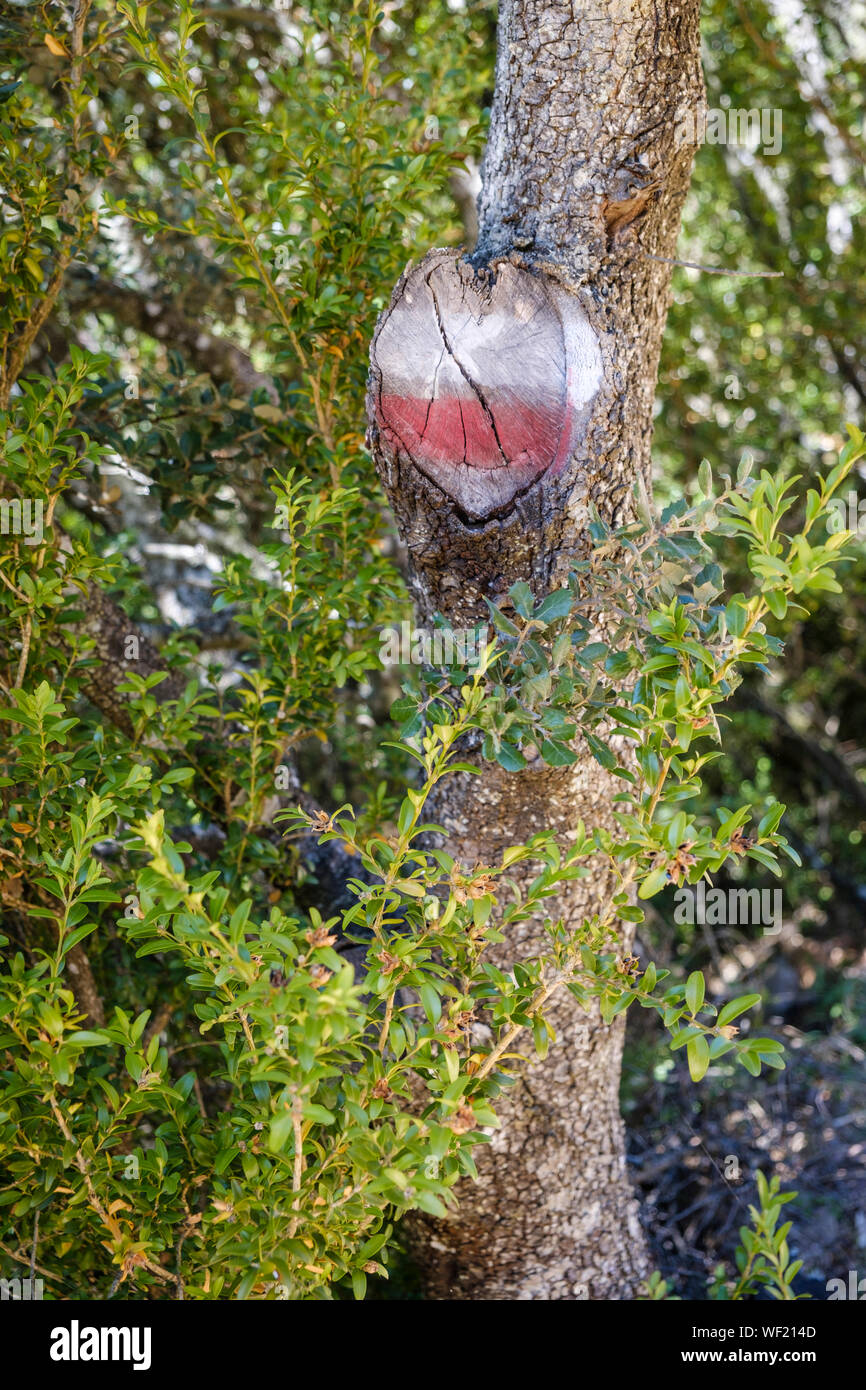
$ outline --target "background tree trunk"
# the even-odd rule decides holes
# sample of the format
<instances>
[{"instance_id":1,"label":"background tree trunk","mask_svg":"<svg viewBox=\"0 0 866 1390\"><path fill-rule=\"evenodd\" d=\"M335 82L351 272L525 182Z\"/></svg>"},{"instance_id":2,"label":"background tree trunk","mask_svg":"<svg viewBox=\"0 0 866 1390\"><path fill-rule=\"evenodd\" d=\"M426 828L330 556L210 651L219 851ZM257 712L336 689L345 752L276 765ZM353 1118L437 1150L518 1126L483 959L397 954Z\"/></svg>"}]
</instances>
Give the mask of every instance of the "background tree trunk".
<instances>
[{"instance_id":1,"label":"background tree trunk","mask_svg":"<svg viewBox=\"0 0 866 1390\"><path fill-rule=\"evenodd\" d=\"M609 523L624 519L636 476L649 480L652 410L671 271L704 91L699 60L699 0L592 0L576 8L568 0L501 0L496 88L479 205L479 240L469 260L436 250L400 280L373 339L368 405L375 456L408 552L412 591L422 622L438 611L456 628L487 620L486 597L500 602L517 579L528 580L538 598L561 582L591 547L586 523L591 502ZM480 1181L461 1189L459 1213L444 1223L423 1217L413 1223L430 1297L446 1299L612 1299L631 1297L650 1267L634 1200L628 1187L618 1095L624 1022L606 1028L563 991L546 1012L558 1036L546 1061L529 1063L498 1105L503 1127L478 1154ZM552 827L566 840L577 819L610 827L616 782L582 748L574 767L554 770L538 761L516 774L485 764L482 776L447 779L433 816L450 831L449 849L467 864L495 862L502 849ZM601 874L571 884L554 911L576 927L605 900L610 886ZM527 923L497 950L497 965L537 953L545 944L539 924Z\"/></svg>"}]
</instances>

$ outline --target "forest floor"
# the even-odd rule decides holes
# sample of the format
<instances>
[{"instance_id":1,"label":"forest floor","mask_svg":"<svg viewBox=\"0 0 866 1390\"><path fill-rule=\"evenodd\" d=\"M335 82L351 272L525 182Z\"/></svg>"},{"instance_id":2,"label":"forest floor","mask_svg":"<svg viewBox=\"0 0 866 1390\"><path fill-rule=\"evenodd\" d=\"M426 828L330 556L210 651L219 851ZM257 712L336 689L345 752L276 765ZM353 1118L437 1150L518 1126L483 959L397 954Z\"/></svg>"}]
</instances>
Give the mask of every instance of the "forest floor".
<instances>
[{"instance_id":1,"label":"forest floor","mask_svg":"<svg viewBox=\"0 0 866 1390\"><path fill-rule=\"evenodd\" d=\"M683 1051L668 1052L656 1015L643 1011L630 1013L623 1090L631 1173L658 1268L681 1298L706 1299L706 1283L720 1262L732 1273L740 1226L750 1224L749 1205L756 1200L755 1171L779 1175L782 1190L799 1193L783 1217L794 1221L789 1240L792 1257L804 1261L798 1287L817 1298L825 1298L828 1279L866 1276L866 1056L863 1019L866 999L866 951L804 937L789 923L777 942L739 943L707 969L708 997L755 991L767 1000L760 1031L786 1044L786 1070L765 1072L757 1079L723 1059L698 1086L691 1084Z\"/></svg>"}]
</instances>

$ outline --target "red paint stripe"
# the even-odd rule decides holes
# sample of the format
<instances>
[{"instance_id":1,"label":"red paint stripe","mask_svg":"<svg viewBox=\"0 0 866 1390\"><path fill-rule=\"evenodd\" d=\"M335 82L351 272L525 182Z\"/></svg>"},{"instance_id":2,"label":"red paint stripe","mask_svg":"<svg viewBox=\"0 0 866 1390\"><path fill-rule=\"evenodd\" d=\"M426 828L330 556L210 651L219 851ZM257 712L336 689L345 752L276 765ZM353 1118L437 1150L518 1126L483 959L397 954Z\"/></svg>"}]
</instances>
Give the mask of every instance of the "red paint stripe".
<instances>
[{"instance_id":1,"label":"red paint stripe","mask_svg":"<svg viewBox=\"0 0 866 1390\"><path fill-rule=\"evenodd\" d=\"M425 399L383 394L379 409L380 424L392 432L414 457L422 457L431 464L464 463L480 469L502 468L518 463L523 470L528 463L539 473L547 469L557 456L568 410L558 403L547 406L491 398L490 405L496 430L478 397L441 397L431 402Z\"/></svg>"}]
</instances>

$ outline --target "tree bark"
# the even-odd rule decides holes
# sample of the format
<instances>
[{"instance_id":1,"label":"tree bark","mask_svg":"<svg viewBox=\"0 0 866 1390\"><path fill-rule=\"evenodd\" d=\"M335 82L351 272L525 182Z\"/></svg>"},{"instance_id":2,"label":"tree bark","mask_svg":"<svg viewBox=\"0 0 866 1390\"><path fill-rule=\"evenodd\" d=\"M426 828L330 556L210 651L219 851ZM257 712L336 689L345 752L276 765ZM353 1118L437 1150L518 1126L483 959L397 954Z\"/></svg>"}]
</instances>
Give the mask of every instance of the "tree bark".
<instances>
[{"instance_id":1,"label":"tree bark","mask_svg":"<svg viewBox=\"0 0 866 1390\"><path fill-rule=\"evenodd\" d=\"M500 602L516 579L529 582L537 598L564 581L574 563L590 553L589 504L613 525L626 518L636 477L649 481L653 401L675 249L703 98L697 0L501 0L496 85L480 200L478 246L469 258L435 250L400 280L373 339L368 407L371 445L409 556L410 584L421 622L440 612L457 629L487 620L486 598ZM444 1299L615 1299L632 1297L650 1266L626 1172L618 1099L624 1022L605 1027L563 991L546 1013L558 1036L546 1062L528 1061L498 1106L503 1127L478 1152L479 1182L461 1189L459 1212L445 1223L423 1217L411 1223L430 1297ZM612 797L622 787L580 747L574 767L553 769L537 760L519 774L484 764L482 776L448 778L432 814L450 833L449 849L466 863L495 863L502 849L552 827L566 841L577 819L612 829ZM576 928L604 902L611 887L601 873L568 886L555 911ZM527 923L497 950L500 967L544 949L540 924ZM630 947L630 931L622 927L622 950Z\"/></svg>"}]
</instances>

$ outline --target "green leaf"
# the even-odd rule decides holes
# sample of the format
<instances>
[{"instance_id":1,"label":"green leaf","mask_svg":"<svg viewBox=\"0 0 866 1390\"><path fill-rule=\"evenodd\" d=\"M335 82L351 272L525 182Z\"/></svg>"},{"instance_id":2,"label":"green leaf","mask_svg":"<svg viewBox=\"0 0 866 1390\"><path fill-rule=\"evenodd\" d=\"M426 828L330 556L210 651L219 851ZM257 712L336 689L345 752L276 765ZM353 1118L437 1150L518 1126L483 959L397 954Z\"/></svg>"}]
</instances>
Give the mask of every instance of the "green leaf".
<instances>
[{"instance_id":1,"label":"green leaf","mask_svg":"<svg viewBox=\"0 0 866 1390\"><path fill-rule=\"evenodd\" d=\"M540 750L542 758L549 766L556 767L572 766L577 760L577 755L574 750L560 740L549 739L542 742Z\"/></svg>"},{"instance_id":2,"label":"green leaf","mask_svg":"<svg viewBox=\"0 0 866 1390\"><path fill-rule=\"evenodd\" d=\"M433 1193L428 1190L421 1189L416 1191L414 1202L415 1206L440 1219L447 1217L448 1212L443 1202Z\"/></svg>"},{"instance_id":3,"label":"green leaf","mask_svg":"<svg viewBox=\"0 0 866 1390\"><path fill-rule=\"evenodd\" d=\"M788 599L783 591L771 589L764 591L763 595L773 616L779 620L783 619L786 615L788 607Z\"/></svg>"},{"instance_id":4,"label":"green leaf","mask_svg":"<svg viewBox=\"0 0 866 1390\"><path fill-rule=\"evenodd\" d=\"M689 1040L687 1047L687 1060L692 1081L696 1083L702 1079L708 1069L710 1061L709 1047L705 1035L702 1033Z\"/></svg>"},{"instance_id":5,"label":"green leaf","mask_svg":"<svg viewBox=\"0 0 866 1390\"><path fill-rule=\"evenodd\" d=\"M430 983L422 985L419 990L421 1001L428 1019L434 1025L440 1020L442 1010L441 1000L437 992Z\"/></svg>"},{"instance_id":6,"label":"green leaf","mask_svg":"<svg viewBox=\"0 0 866 1390\"><path fill-rule=\"evenodd\" d=\"M720 1011L716 1022L719 1027L729 1024L736 1018L761 1002L761 994L753 993L737 997L724 1005Z\"/></svg>"},{"instance_id":7,"label":"green leaf","mask_svg":"<svg viewBox=\"0 0 866 1390\"><path fill-rule=\"evenodd\" d=\"M503 740L498 750L495 754L495 761L507 771L516 772L526 767L526 760L522 753L513 745Z\"/></svg>"},{"instance_id":8,"label":"green leaf","mask_svg":"<svg viewBox=\"0 0 866 1390\"><path fill-rule=\"evenodd\" d=\"M533 603L533 594L528 584L523 581L517 581L509 590L509 595L516 612L525 619L529 619L532 615Z\"/></svg>"},{"instance_id":9,"label":"green leaf","mask_svg":"<svg viewBox=\"0 0 866 1390\"><path fill-rule=\"evenodd\" d=\"M547 624L567 617L571 611L574 602L571 592L568 588L561 588L550 592L535 610L533 616L536 620Z\"/></svg>"},{"instance_id":10,"label":"green leaf","mask_svg":"<svg viewBox=\"0 0 866 1390\"><path fill-rule=\"evenodd\" d=\"M705 994L705 984L702 972L696 971L691 973L687 980L685 998L688 1009L692 1016L696 1015L703 1005Z\"/></svg>"},{"instance_id":11,"label":"green leaf","mask_svg":"<svg viewBox=\"0 0 866 1390\"><path fill-rule=\"evenodd\" d=\"M290 1110L286 1110L277 1115L271 1122L268 1141L268 1148L271 1153L280 1152L285 1146L293 1131L293 1118Z\"/></svg>"},{"instance_id":12,"label":"green leaf","mask_svg":"<svg viewBox=\"0 0 866 1390\"><path fill-rule=\"evenodd\" d=\"M641 883L638 890L638 896L642 899L647 899L653 896L668 884L668 872L664 867L653 869Z\"/></svg>"},{"instance_id":13,"label":"green leaf","mask_svg":"<svg viewBox=\"0 0 866 1390\"><path fill-rule=\"evenodd\" d=\"M95 1030L81 1030L65 1035L64 1042L86 1047L91 1046L98 1046L113 1045L113 1040L107 1032Z\"/></svg>"},{"instance_id":14,"label":"green leaf","mask_svg":"<svg viewBox=\"0 0 866 1390\"><path fill-rule=\"evenodd\" d=\"M62 955L66 956L73 948L77 944L95 931L98 924L94 922L88 922L76 928L64 936L62 948ZM111 895L112 899L116 895Z\"/></svg>"},{"instance_id":15,"label":"green leaf","mask_svg":"<svg viewBox=\"0 0 866 1390\"><path fill-rule=\"evenodd\" d=\"M549 1047L549 1033L544 1019L540 1015L535 1015L533 1019L533 1036L536 1053L541 1060L547 1058Z\"/></svg>"}]
</instances>

